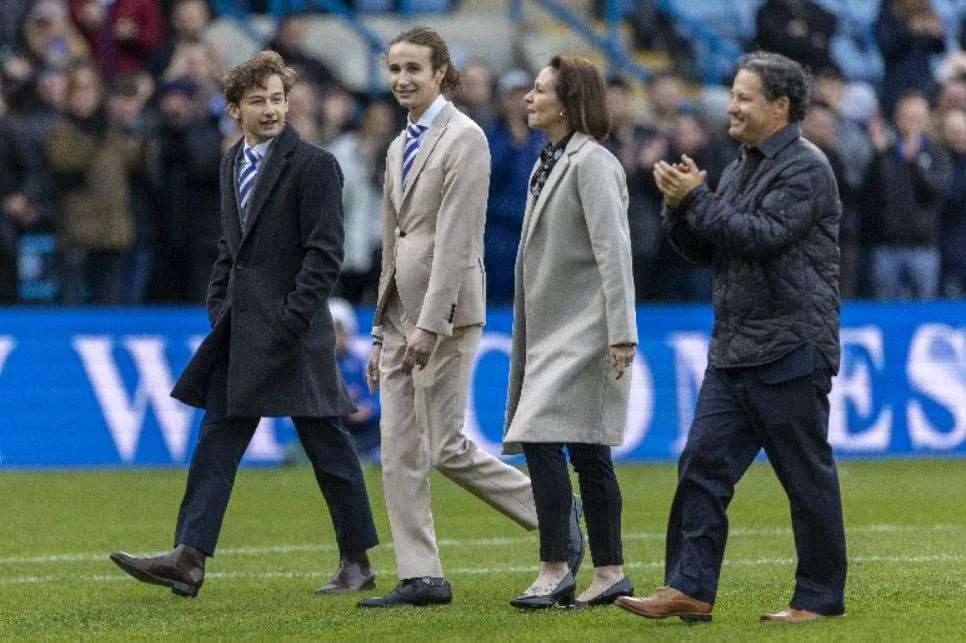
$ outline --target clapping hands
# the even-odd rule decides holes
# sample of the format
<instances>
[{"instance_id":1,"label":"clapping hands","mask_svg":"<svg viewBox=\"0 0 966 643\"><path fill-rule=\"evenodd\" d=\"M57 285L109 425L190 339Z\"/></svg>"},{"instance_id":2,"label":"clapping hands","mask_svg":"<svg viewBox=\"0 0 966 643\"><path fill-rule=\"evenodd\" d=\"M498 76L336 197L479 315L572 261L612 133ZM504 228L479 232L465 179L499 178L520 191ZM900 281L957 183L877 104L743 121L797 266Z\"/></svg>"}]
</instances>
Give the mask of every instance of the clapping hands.
<instances>
[{"instance_id":1,"label":"clapping hands","mask_svg":"<svg viewBox=\"0 0 966 643\"><path fill-rule=\"evenodd\" d=\"M659 161L654 164L654 178L668 205L675 208L686 195L705 181L708 172L699 169L693 159L686 155L682 155L682 162L673 165L664 161Z\"/></svg>"}]
</instances>

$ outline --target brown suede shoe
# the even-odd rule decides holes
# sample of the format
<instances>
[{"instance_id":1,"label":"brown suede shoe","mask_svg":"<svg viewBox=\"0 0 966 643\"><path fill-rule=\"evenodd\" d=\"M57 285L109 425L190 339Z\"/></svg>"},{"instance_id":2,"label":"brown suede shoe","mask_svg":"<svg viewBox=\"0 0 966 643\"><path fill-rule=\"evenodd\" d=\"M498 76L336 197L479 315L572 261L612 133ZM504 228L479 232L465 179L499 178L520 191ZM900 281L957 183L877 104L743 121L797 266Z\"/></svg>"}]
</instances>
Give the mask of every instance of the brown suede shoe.
<instances>
[{"instance_id":1,"label":"brown suede shoe","mask_svg":"<svg viewBox=\"0 0 966 643\"><path fill-rule=\"evenodd\" d=\"M780 612L761 614L760 621L791 623L801 623L836 618L840 618L844 615L824 615L806 610L793 608L789 608Z\"/></svg>"},{"instance_id":2,"label":"brown suede shoe","mask_svg":"<svg viewBox=\"0 0 966 643\"><path fill-rule=\"evenodd\" d=\"M638 615L653 619L661 619L676 616L686 622L711 621L713 605L690 597L678 590L667 586L662 586L651 596L639 598L624 596L619 597L615 600L615 604L624 609Z\"/></svg>"},{"instance_id":3,"label":"brown suede shoe","mask_svg":"<svg viewBox=\"0 0 966 643\"><path fill-rule=\"evenodd\" d=\"M126 572L140 581L167 587L176 595L195 598L204 580L205 554L190 545L180 544L172 551L162 555L153 557L136 557L123 552L115 552L110 555L110 559Z\"/></svg>"},{"instance_id":4,"label":"brown suede shoe","mask_svg":"<svg viewBox=\"0 0 966 643\"><path fill-rule=\"evenodd\" d=\"M334 573L330 581L325 585L315 590L315 594L323 594L342 593L375 589L376 575L372 570L366 553L360 556L351 558L343 557L340 561L340 566Z\"/></svg>"}]
</instances>

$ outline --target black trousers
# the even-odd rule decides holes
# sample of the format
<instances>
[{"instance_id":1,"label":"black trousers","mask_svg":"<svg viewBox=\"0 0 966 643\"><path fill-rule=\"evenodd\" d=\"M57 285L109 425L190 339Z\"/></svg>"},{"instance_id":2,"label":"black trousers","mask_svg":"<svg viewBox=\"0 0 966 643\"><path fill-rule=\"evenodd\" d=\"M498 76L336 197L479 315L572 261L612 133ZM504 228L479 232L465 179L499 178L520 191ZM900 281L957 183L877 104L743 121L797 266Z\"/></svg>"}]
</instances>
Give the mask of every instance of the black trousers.
<instances>
[{"instance_id":1,"label":"black trousers","mask_svg":"<svg viewBox=\"0 0 966 643\"><path fill-rule=\"evenodd\" d=\"M207 398L207 407L189 469L186 489L179 512L174 545L190 544L209 556L213 556L239 463L254 433L260 417L227 417L227 383L228 361L226 356L214 368L210 377ZM340 553L344 556L358 554L376 545L378 541L360 463L353 448L350 437L339 418L293 417L299 439L313 467L319 487L329 509Z\"/></svg>"},{"instance_id":2,"label":"black trousers","mask_svg":"<svg viewBox=\"0 0 966 643\"><path fill-rule=\"evenodd\" d=\"M708 368L699 394L694 420L678 465L679 478L667 529L665 583L701 601L714 603L728 530L726 511L736 485L759 452L763 448L788 497L798 561L795 590L789 606L829 615L844 614L844 589L847 563L840 493L835 463L827 439L831 370L815 349L807 346L777 363L753 368L731 369Z\"/></svg>"},{"instance_id":3,"label":"black trousers","mask_svg":"<svg viewBox=\"0 0 966 643\"><path fill-rule=\"evenodd\" d=\"M593 563L595 567L623 564L621 534L621 520L622 498L611 460L610 447L594 444L566 443L567 452L577 473ZM550 562L566 561L572 499L573 493L562 443L521 443L530 475L538 522L540 541L540 560Z\"/></svg>"}]
</instances>

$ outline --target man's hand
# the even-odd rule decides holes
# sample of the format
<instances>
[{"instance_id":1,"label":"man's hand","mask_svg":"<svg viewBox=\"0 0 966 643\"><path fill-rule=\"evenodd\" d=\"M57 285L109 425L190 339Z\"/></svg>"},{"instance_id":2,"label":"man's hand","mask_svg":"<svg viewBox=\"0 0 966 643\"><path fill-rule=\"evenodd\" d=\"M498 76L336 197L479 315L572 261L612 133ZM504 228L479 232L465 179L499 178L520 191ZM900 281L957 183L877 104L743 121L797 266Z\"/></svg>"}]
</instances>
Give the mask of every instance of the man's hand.
<instances>
[{"instance_id":1,"label":"man's hand","mask_svg":"<svg viewBox=\"0 0 966 643\"><path fill-rule=\"evenodd\" d=\"M667 203L672 207L676 207L686 195L705 181L707 172L699 169L694 161L686 155L682 155L682 164L672 165L664 161L658 161L654 166L654 176L656 184L664 196Z\"/></svg>"},{"instance_id":2,"label":"man's hand","mask_svg":"<svg viewBox=\"0 0 966 643\"><path fill-rule=\"evenodd\" d=\"M619 380L624 375L625 369L631 365L633 361L635 353L635 346L631 344L621 344L609 347L609 365L612 371L615 376L615 380Z\"/></svg>"},{"instance_id":3,"label":"man's hand","mask_svg":"<svg viewBox=\"0 0 966 643\"><path fill-rule=\"evenodd\" d=\"M365 370L365 376L367 385L370 393L375 393L379 387L380 376L379 366L381 355L382 343L373 343Z\"/></svg>"},{"instance_id":4,"label":"man's hand","mask_svg":"<svg viewBox=\"0 0 966 643\"><path fill-rule=\"evenodd\" d=\"M431 353L435 346L437 336L435 333L416 327L412 331L407 338L407 347L403 361L402 370L405 374L410 374L417 365L420 368L425 367Z\"/></svg>"}]
</instances>

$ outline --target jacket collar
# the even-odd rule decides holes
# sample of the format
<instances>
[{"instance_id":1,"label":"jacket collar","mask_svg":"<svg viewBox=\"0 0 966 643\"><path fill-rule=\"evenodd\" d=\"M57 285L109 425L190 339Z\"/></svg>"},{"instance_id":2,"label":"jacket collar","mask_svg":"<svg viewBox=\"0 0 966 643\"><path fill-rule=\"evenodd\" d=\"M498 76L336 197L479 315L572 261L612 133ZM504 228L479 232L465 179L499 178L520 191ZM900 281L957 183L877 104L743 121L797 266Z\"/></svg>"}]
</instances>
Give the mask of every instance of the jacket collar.
<instances>
[{"instance_id":1,"label":"jacket collar","mask_svg":"<svg viewBox=\"0 0 966 643\"><path fill-rule=\"evenodd\" d=\"M528 189L528 198L524 224L523 223L524 245L528 242L552 193L567 171L571 163L571 159L587 142L594 140L590 136L576 130L571 136L565 147L563 156L557 161L540 193L539 197L534 198ZM539 168L541 161L538 157L531 174L528 184L532 181L533 175Z\"/></svg>"},{"instance_id":2,"label":"jacket collar","mask_svg":"<svg viewBox=\"0 0 966 643\"><path fill-rule=\"evenodd\" d=\"M242 243L247 237L254 225L255 221L263 209L271 192L287 163L288 156L292 153L300 140L296 130L287 122L285 127L270 147L257 176L246 221L246 228L242 232Z\"/></svg>"},{"instance_id":3,"label":"jacket collar","mask_svg":"<svg viewBox=\"0 0 966 643\"><path fill-rule=\"evenodd\" d=\"M794 122L789 124L759 144L756 148L767 158L772 159L786 147L801 136L801 127L799 122ZM744 156L751 147L744 145L742 147L742 155Z\"/></svg>"},{"instance_id":4,"label":"jacket collar","mask_svg":"<svg viewBox=\"0 0 966 643\"><path fill-rule=\"evenodd\" d=\"M447 102L432 121L429 129L425 132L414 162L403 188L398 207L400 207L410 192L426 162L446 128L450 120L456 111L452 104ZM401 153L399 158L394 161L395 169L400 182L402 181L402 160ZM404 147L405 137L399 147L400 153Z\"/></svg>"}]
</instances>

